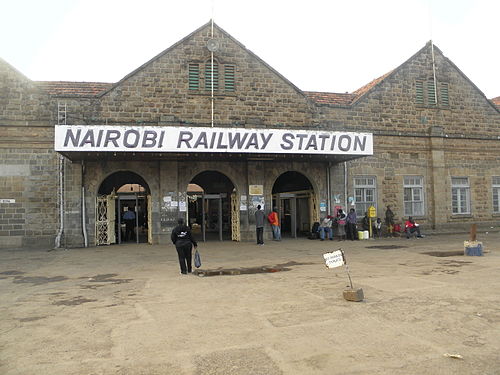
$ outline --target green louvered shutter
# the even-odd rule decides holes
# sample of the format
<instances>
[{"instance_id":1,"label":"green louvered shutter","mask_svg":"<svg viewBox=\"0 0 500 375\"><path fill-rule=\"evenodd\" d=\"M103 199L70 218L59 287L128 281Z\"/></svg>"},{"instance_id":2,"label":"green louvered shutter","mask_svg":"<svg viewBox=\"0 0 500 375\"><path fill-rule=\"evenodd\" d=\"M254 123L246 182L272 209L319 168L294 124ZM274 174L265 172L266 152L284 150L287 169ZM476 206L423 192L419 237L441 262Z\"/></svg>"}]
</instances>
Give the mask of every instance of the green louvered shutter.
<instances>
[{"instance_id":1,"label":"green louvered shutter","mask_svg":"<svg viewBox=\"0 0 500 375\"><path fill-rule=\"evenodd\" d=\"M423 82L421 81L416 81L416 104L419 105L424 105L424 97L423 86Z\"/></svg>"},{"instance_id":2,"label":"green louvered shutter","mask_svg":"<svg viewBox=\"0 0 500 375\"><path fill-rule=\"evenodd\" d=\"M224 90L227 92L234 92L235 90L235 66L233 65L225 65L224 70Z\"/></svg>"},{"instance_id":3,"label":"green louvered shutter","mask_svg":"<svg viewBox=\"0 0 500 375\"><path fill-rule=\"evenodd\" d=\"M433 81L427 81L427 91L428 105L436 105L436 95L435 86Z\"/></svg>"},{"instance_id":4,"label":"green louvered shutter","mask_svg":"<svg viewBox=\"0 0 500 375\"><path fill-rule=\"evenodd\" d=\"M208 62L205 66L205 90L210 91L211 91L212 87L212 64ZM213 67L213 87L214 91L218 91L219 75L218 68L218 64L214 62Z\"/></svg>"},{"instance_id":5,"label":"green louvered shutter","mask_svg":"<svg viewBox=\"0 0 500 375\"><path fill-rule=\"evenodd\" d=\"M189 90L199 90L199 80L200 76L199 71L199 64L195 63L190 63L188 67L188 82Z\"/></svg>"},{"instance_id":6,"label":"green louvered shutter","mask_svg":"<svg viewBox=\"0 0 500 375\"><path fill-rule=\"evenodd\" d=\"M441 83L440 91L441 97L441 104L444 106L449 106L449 100L448 87L448 83Z\"/></svg>"}]
</instances>

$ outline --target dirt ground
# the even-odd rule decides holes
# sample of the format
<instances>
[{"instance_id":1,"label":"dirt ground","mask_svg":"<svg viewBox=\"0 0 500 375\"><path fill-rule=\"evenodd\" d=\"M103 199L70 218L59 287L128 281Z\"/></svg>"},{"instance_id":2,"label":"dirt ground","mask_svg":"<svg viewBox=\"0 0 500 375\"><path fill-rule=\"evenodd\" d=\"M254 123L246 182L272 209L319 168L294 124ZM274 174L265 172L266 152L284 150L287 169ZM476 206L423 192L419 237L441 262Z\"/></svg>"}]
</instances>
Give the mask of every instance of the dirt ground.
<instances>
[{"instance_id":1,"label":"dirt ground","mask_svg":"<svg viewBox=\"0 0 500 375\"><path fill-rule=\"evenodd\" d=\"M466 374L499 375L500 368L500 233L478 234L487 252L483 257L455 256L438 257L422 253L461 251L467 235L430 236L423 239L389 239L341 242L301 240L268 241L261 247L251 243L213 242L200 245L203 270L224 270L234 275L210 276L180 275L176 254L172 246L128 245L66 250L0 250L0 375L60 374L91 375L104 374L247 375L302 374ZM345 267L326 269L322 254L341 247L345 251L354 286L364 289L364 302L347 302L341 294L348 284ZM249 273L265 266L277 272L235 274L235 268ZM459 360L446 355L462 355Z\"/></svg>"}]
</instances>

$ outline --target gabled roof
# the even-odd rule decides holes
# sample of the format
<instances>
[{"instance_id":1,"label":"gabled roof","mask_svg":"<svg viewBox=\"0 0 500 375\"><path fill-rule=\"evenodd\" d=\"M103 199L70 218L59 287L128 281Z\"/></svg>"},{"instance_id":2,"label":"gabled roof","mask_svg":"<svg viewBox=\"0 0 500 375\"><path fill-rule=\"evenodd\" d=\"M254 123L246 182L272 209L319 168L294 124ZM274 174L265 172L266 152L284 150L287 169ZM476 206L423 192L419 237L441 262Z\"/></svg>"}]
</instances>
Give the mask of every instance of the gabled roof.
<instances>
[{"instance_id":1,"label":"gabled roof","mask_svg":"<svg viewBox=\"0 0 500 375\"><path fill-rule=\"evenodd\" d=\"M492 99L491 98L491 102L493 102L493 105L494 103L499 110L500 110L500 96Z\"/></svg>"},{"instance_id":2,"label":"gabled roof","mask_svg":"<svg viewBox=\"0 0 500 375\"><path fill-rule=\"evenodd\" d=\"M194 31L165 50L154 57L150 60L133 71L120 80L107 90L98 95L100 96L105 95L107 92L112 90L128 79L136 74L145 68L152 63L160 58L198 33L205 28L212 26L212 20L211 20L205 24ZM223 34L248 53L264 65L270 70L277 76L294 89L298 94L305 96L303 92L290 81L251 51L247 49L244 45L233 37L218 25L213 22L213 27Z\"/></svg>"}]
</instances>

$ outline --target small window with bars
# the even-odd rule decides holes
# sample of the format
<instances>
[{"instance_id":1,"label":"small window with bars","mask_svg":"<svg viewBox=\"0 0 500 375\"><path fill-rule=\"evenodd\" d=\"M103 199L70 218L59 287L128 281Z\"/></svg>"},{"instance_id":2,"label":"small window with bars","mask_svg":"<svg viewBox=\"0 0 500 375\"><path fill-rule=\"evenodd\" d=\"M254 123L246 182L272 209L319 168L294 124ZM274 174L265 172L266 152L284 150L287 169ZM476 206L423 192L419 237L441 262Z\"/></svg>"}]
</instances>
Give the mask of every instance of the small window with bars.
<instances>
[{"instance_id":1,"label":"small window with bars","mask_svg":"<svg viewBox=\"0 0 500 375\"><path fill-rule=\"evenodd\" d=\"M492 179L492 183L493 203L493 212L496 213L500 213L500 177L498 176L493 176Z\"/></svg>"},{"instance_id":2,"label":"small window with bars","mask_svg":"<svg viewBox=\"0 0 500 375\"><path fill-rule=\"evenodd\" d=\"M218 91L219 87L219 69L218 63L214 62L215 63L208 62L205 66L205 90L210 91L212 90L212 82L213 84L213 89L214 91Z\"/></svg>"},{"instance_id":3,"label":"small window with bars","mask_svg":"<svg viewBox=\"0 0 500 375\"><path fill-rule=\"evenodd\" d=\"M190 63L188 66L188 84L189 90L199 90L200 86L200 77L199 64L197 63Z\"/></svg>"},{"instance_id":4,"label":"small window with bars","mask_svg":"<svg viewBox=\"0 0 500 375\"><path fill-rule=\"evenodd\" d=\"M233 65L225 65L224 68L224 90L227 92L234 92L235 90L235 66Z\"/></svg>"}]
</instances>

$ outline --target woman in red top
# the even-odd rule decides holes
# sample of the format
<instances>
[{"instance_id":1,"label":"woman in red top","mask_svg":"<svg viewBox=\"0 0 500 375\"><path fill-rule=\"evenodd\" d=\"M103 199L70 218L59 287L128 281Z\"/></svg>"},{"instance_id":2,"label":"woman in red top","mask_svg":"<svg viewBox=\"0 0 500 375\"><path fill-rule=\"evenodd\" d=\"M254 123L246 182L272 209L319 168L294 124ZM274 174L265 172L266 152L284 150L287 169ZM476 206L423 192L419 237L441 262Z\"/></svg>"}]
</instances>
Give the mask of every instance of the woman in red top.
<instances>
[{"instance_id":1,"label":"woman in red top","mask_svg":"<svg viewBox=\"0 0 500 375\"><path fill-rule=\"evenodd\" d=\"M410 216L406 222L405 223L405 231L407 239L409 239L411 234L413 234L415 231L418 238L422 237L420 231L419 225L416 223L415 222L411 216Z\"/></svg>"}]
</instances>

